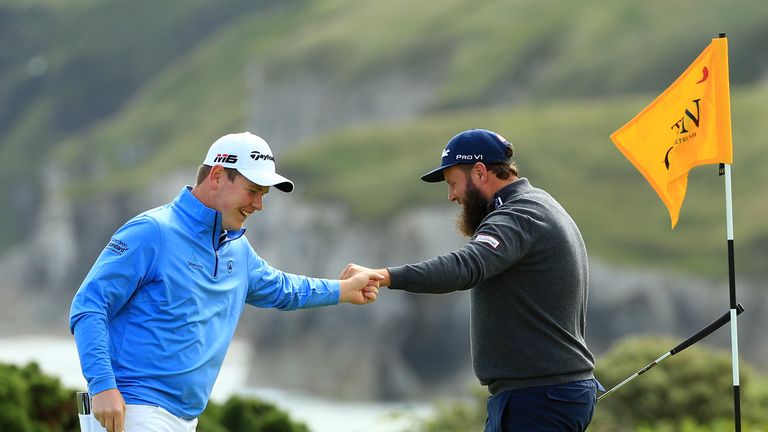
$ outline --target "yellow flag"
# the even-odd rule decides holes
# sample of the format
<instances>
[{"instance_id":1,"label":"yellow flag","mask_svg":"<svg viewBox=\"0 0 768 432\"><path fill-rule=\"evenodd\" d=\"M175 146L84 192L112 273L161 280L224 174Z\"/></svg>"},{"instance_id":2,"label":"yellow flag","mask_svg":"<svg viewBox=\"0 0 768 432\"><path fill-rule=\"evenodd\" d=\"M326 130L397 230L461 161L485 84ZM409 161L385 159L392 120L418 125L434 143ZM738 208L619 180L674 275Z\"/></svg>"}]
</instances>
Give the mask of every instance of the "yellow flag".
<instances>
[{"instance_id":1,"label":"yellow flag","mask_svg":"<svg viewBox=\"0 0 768 432\"><path fill-rule=\"evenodd\" d=\"M618 148L635 166L652 186L668 209L673 229L677 223L681 206L685 196L689 170L699 165L721 163L732 164L732 149L727 38L714 38L711 43L682 74L674 83L633 119L611 135L611 139Z\"/></svg>"}]
</instances>

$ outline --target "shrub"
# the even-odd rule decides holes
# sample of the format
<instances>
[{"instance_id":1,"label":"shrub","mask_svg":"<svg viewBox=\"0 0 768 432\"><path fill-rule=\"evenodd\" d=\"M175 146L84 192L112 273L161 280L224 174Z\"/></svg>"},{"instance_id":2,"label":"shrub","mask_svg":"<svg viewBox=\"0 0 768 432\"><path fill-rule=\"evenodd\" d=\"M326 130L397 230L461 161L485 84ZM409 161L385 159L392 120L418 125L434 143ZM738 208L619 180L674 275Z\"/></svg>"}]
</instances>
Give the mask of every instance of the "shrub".
<instances>
[{"instance_id":1,"label":"shrub","mask_svg":"<svg viewBox=\"0 0 768 432\"><path fill-rule=\"evenodd\" d=\"M79 431L75 399L75 390L63 388L58 379L43 374L36 363L30 363L22 367L0 363L0 430L4 431L27 432L50 432Z\"/></svg>"},{"instance_id":2,"label":"shrub","mask_svg":"<svg viewBox=\"0 0 768 432\"><path fill-rule=\"evenodd\" d=\"M27 432L80 432L75 396L77 390L63 387L58 379L44 374L36 363L30 363L23 367L0 363L0 431ZM305 425L293 422L287 414L272 405L253 398L232 397L222 405L211 402L199 419L198 432L238 432L242 431L263 432L309 432Z\"/></svg>"},{"instance_id":3,"label":"shrub","mask_svg":"<svg viewBox=\"0 0 768 432\"><path fill-rule=\"evenodd\" d=\"M292 421L288 415L271 404L257 399L233 396L222 405L210 403L200 418L198 432L230 432L243 431L266 432L310 432L304 424Z\"/></svg>"},{"instance_id":4,"label":"shrub","mask_svg":"<svg viewBox=\"0 0 768 432\"><path fill-rule=\"evenodd\" d=\"M417 420L414 430L420 432L455 432L478 431L483 430L487 414L486 408L486 404L488 397L488 391L484 388L478 388L473 390L471 399L465 401L439 402L436 407L436 413L430 418L421 421Z\"/></svg>"},{"instance_id":5,"label":"shrub","mask_svg":"<svg viewBox=\"0 0 768 432\"><path fill-rule=\"evenodd\" d=\"M733 395L731 357L728 351L715 349L699 344L666 359L660 364L638 377L600 402L597 408L592 430L697 431L722 430L723 425L732 425L728 429L733 427ZM613 348L598 362L596 376L606 388L612 387L672 348L677 342L671 339L654 337L640 337L623 340ZM740 361L741 418L746 425L768 425L768 392L765 385L765 379L757 375L753 368Z\"/></svg>"}]
</instances>

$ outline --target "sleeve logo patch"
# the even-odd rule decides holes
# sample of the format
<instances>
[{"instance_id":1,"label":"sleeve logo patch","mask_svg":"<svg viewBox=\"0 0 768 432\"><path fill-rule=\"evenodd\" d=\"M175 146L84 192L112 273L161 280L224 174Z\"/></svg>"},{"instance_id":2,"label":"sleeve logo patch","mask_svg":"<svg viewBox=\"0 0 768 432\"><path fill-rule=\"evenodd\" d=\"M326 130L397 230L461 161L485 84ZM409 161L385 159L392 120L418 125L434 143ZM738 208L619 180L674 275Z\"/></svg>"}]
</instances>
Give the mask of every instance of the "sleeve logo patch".
<instances>
[{"instance_id":1,"label":"sleeve logo patch","mask_svg":"<svg viewBox=\"0 0 768 432\"><path fill-rule=\"evenodd\" d=\"M116 238L112 238L108 245L107 244L106 249L119 256L121 255L129 249L128 245L122 241Z\"/></svg>"},{"instance_id":2,"label":"sleeve logo patch","mask_svg":"<svg viewBox=\"0 0 768 432\"><path fill-rule=\"evenodd\" d=\"M475 237L475 241L485 243L489 245L495 249L496 248L497 248L500 243L498 240L493 237L487 235L481 234L480 234Z\"/></svg>"}]
</instances>

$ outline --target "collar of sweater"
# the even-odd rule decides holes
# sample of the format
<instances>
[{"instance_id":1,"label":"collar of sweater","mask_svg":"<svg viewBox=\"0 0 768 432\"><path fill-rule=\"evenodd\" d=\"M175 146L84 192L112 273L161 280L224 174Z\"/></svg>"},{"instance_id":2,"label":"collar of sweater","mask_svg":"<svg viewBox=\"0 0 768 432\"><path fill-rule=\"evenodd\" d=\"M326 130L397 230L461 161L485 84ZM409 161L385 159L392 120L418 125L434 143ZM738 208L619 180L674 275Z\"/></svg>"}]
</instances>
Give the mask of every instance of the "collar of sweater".
<instances>
[{"instance_id":1,"label":"collar of sweater","mask_svg":"<svg viewBox=\"0 0 768 432\"><path fill-rule=\"evenodd\" d=\"M503 203L508 201L519 195L526 193L533 188L527 178L522 177L497 191L494 195L494 198L491 204L491 210L494 210L500 207Z\"/></svg>"}]
</instances>

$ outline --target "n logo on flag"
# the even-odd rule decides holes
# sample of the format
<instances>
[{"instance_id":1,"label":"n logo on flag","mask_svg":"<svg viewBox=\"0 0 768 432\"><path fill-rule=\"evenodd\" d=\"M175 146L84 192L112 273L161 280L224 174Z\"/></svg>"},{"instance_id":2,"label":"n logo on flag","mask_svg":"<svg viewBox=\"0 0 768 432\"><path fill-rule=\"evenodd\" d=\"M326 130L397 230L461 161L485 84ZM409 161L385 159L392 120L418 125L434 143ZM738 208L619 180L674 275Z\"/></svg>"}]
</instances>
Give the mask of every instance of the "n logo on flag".
<instances>
[{"instance_id":1,"label":"n logo on flag","mask_svg":"<svg viewBox=\"0 0 768 432\"><path fill-rule=\"evenodd\" d=\"M611 135L611 139L620 151L633 163L655 190L669 211L673 228L677 223L681 206L685 196L688 172L697 165L720 163L732 163L732 152L728 66L727 39L717 38L702 52L674 83L633 119Z\"/></svg>"}]
</instances>

